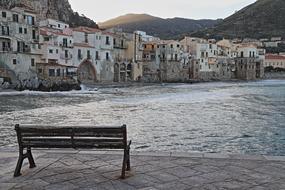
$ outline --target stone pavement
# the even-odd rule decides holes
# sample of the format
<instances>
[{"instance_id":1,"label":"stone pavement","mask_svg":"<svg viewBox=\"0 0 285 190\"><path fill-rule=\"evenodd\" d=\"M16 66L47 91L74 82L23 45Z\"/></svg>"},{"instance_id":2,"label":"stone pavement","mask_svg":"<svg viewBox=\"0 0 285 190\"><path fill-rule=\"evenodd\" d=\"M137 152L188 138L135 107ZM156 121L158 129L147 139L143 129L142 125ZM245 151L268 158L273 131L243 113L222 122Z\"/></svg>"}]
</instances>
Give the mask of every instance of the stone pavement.
<instances>
[{"instance_id":1,"label":"stone pavement","mask_svg":"<svg viewBox=\"0 0 285 190\"><path fill-rule=\"evenodd\" d=\"M117 189L122 190L135 189L146 190L167 189L171 190L190 189L202 189L217 190L229 189L276 190L285 190L285 157L233 155L208 154L190 153L141 153L133 152L131 156L132 171L127 174L127 178L123 180L119 178L121 170L122 158L122 152L99 151L46 150L38 150L34 151L35 160L37 167L33 169L29 169L26 161L23 167L22 172L23 175L17 178L13 178L13 171L15 167L17 159L17 150L0 150L0 190L13 189L35 189L60 190L65 189L69 190L76 189L80 190L95 189L104 189L108 190Z\"/></svg>"}]
</instances>

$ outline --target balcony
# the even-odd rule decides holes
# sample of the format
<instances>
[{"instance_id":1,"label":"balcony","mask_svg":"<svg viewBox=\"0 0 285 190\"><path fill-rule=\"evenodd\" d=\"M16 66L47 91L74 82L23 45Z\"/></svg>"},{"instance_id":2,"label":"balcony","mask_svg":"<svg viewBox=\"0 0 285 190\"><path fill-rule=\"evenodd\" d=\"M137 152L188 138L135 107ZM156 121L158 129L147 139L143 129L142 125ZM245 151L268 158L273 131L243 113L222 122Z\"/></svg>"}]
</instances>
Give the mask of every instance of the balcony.
<instances>
[{"instance_id":1,"label":"balcony","mask_svg":"<svg viewBox=\"0 0 285 190\"><path fill-rule=\"evenodd\" d=\"M12 52L12 48L8 47L4 47L0 49L0 52Z\"/></svg>"},{"instance_id":2,"label":"balcony","mask_svg":"<svg viewBox=\"0 0 285 190\"><path fill-rule=\"evenodd\" d=\"M60 54L60 59L63 59L68 60L72 59L72 54L68 53L70 54Z\"/></svg>"},{"instance_id":3,"label":"balcony","mask_svg":"<svg viewBox=\"0 0 285 190\"><path fill-rule=\"evenodd\" d=\"M121 45L123 44L114 44L114 48L121 49L127 49L128 47L128 45L126 44Z\"/></svg>"},{"instance_id":4,"label":"balcony","mask_svg":"<svg viewBox=\"0 0 285 190\"><path fill-rule=\"evenodd\" d=\"M1 36L10 36L10 33L8 31L2 30L0 33Z\"/></svg>"}]
</instances>

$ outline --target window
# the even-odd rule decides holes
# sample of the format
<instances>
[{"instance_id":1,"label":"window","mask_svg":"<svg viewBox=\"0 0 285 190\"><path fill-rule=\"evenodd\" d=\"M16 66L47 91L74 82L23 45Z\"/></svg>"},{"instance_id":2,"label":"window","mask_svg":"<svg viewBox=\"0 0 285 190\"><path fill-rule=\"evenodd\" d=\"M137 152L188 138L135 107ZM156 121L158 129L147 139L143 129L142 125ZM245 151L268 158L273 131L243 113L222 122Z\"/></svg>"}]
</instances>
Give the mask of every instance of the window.
<instances>
[{"instance_id":1,"label":"window","mask_svg":"<svg viewBox=\"0 0 285 190\"><path fill-rule=\"evenodd\" d=\"M90 50L87 50L87 58L90 59L91 59L91 57Z\"/></svg>"},{"instance_id":2,"label":"window","mask_svg":"<svg viewBox=\"0 0 285 190\"><path fill-rule=\"evenodd\" d=\"M89 34L85 33L85 43L88 43L88 35Z\"/></svg>"},{"instance_id":3,"label":"window","mask_svg":"<svg viewBox=\"0 0 285 190\"><path fill-rule=\"evenodd\" d=\"M33 57L31 60L31 66L34 67L35 65L35 59Z\"/></svg>"},{"instance_id":4,"label":"window","mask_svg":"<svg viewBox=\"0 0 285 190\"><path fill-rule=\"evenodd\" d=\"M82 59L82 56L81 51L82 50L78 49L78 59Z\"/></svg>"},{"instance_id":5,"label":"window","mask_svg":"<svg viewBox=\"0 0 285 190\"><path fill-rule=\"evenodd\" d=\"M106 45L110 45L109 38L109 36L106 36Z\"/></svg>"},{"instance_id":6,"label":"window","mask_svg":"<svg viewBox=\"0 0 285 190\"><path fill-rule=\"evenodd\" d=\"M16 14L13 14L13 22L18 22L19 18L20 17Z\"/></svg>"},{"instance_id":7,"label":"window","mask_svg":"<svg viewBox=\"0 0 285 190\"><path fill-rule=\"evenodd\" d=\"M67 38L63 38L63 47L67 47Z\"/></svg>"},{"instance_id":8,"label":"window","mask_svg":"<svg viewBox=\"0 0 285 190\"><path fill-rule=\"evenodd\" d=\"M110 53L106 52L106 60L109 60L109 54Z\"/></svg>"},{"instance_id":9,"label":"window","mask_svg":"<svg viewBox=\"0 0 285 190\"><path fill-rule=\"evenodd\" d=\"M57 50L56 48L56 54L60 53L59 52L58 48Z\"/></svg>"},{"instance_id":10,"label":"window","mask_svg":"<svg viewBox=\"0 0 285 190\"><path fill-rule=\"evenodd\" d=\"M173 44L172 43L170 47L173 48Z\"/></svg>"},{"instance_id":11,"label":"window","mask_svg":"<svg viewBox=\"0 0 285 190\"><path fill-rule=\"evenodd\" d=\"M100 52L96 51L96 60L99 60L99 53Z\"/></svg>"},{"instance_id":12,"label":"window","mask_svg":"<svg viewBox=\"0 0 285 190\"><path fill-rule=\"evenodd\" d=\"M17 60L15 59L13 59L13 64L16 65L17 64Z\"/></svg>"},{"instance_id":13,"label":"window","mask_svg":"<svg viewBox=\"0 0 285 190\"><path fill-rule=\"evenodd\" d=\"M19 27L19 33L22 34L23 32L23 28L21 27Z\"/></svg>"},{"instance_id":14,"label":"window","mask_svg":"<svg viewBox=\"0 0 285 190\"><path fill-rule=\"evenodd\" d=\"M32 37L35 41L36 37L36 31L34 30L32 30Z\"/></svg>"},{"instance_id":15,"label":"window","mask_svg":"<svg viewBox=\"0 0 285 190\"><path fill-rule=\"evenodd\" d=\"M116 39L113 39L113 43L115 47L116 44Z\"/></svg>"},{"instance_id":16,"label":"window","mask_svg":"<svg viewBox=\"0 0 285 190\"><path fill-rule=\"evenodd\" d=\"M65 57L67 60L68 56L68 50L65 50Z\"/></svg>"},{"instance_id":17,"label":"window","mask_svg":"<svg viewBox=\"0 0 285 190\"><path fill-rule=\"evenodd\" d=\"M42 69L38 69L38 73L42 73Z\"/></svg>"},{"instance_id":18,"label":"window","mask_svg":"<svg viewBox=\"0 0 285 190\"><path fill-rule=\"evenodd\" d=\"M24 34L27 34L27 28L24 28Z\"/></svg>"},{"instance_id":19,"label":"window","mask_svg":"<svg viewBox=\"0 0 285 190\"><path fill-rule=\"evenodd\" d=\"M55 69L49 69L49 75L50 77L54 77L55 75Z\"/></svg>"},{"instance_id":20,"label":"window","mask_svg":"<svg viewBox=\"0 0 285 190\"><path fill-rule=\"evenodd\" d=\"M34 25L35 24L35 20L33 16L27 16L27 21L28 25Z\"/></svg>"},{"instance_id":21,"label":"window","mask_svg":"<svg viewBox=\"0 0 285 190\"><path fill-rule=\"evenodd\" d=\"M49 37L44 37L44 41L49 41Z\"/></svg>"},{"instance_id":22,"label":"window","mask_svg":"<svg viewBox=\"0 0 285 190\"><path fill-rule=\"evenodd\" d=\"M62 25L58 24L58 28L62 27L60 26Z\"/></svg>"},{"instance_id":23,"label":"window","mask_svg":"<svg viewBox=\"0 0 285 190\"><path fill-rule=\"evenodd\" d=\"M60 69L57 69L56 74L57 77L59 77L61 72L60 73Z\"/></svg>"},{"instance_id":24,"label":"window","mask_svg":"<svg viewBox=\"0 0 285 190\"><path fill-rule=\"evenodd\" d=\"M52 54L53 54L53 49L49 49L49 53Z\"/></svg>"},{"instance_id":25,"label":"window","mask_svg":"<svg viewBox=\"0 0 285 190\"><path fill-rule=\"evenodd\" d=\"M178 56L179 55L175 54L175 61L178 61Z\"/></svg>"},{"instance_id":26,"label":"window","mask_svg":"<svg viewBox=\"0 0 285 190\"><path fill-rule=\"evenodd\" d=\"M7 17L7 13L6 12L2 12L2 17L5 18Z\"/></svg>"},{"instance_id":27,"label":"window","mask_svg":"<svg viewBox=\"0 0 285 190\"><path fill-rule=\"evenodd\" d=\"M181 47L179 46L181 45L177 44L177 48Z\"/></svg>"}]
</instances>

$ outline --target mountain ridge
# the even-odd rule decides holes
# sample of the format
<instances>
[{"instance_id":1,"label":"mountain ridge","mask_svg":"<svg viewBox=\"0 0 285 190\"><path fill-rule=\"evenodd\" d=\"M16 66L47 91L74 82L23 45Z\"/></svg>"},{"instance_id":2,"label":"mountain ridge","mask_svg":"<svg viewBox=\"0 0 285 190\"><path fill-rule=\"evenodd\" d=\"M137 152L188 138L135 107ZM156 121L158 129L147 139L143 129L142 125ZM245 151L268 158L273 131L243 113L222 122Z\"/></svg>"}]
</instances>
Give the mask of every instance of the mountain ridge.
<instances>
[{"instance_id":1,"label":"mountain ridge","mask_svg":"<svg viewBox=\"0 0 285 190\"><path fill-rule=\"evenodd\" d=\"M136 30L142 30L147 32L148 34L160 37L163 39L180 38L184 35L203 28L213 27L219 20L204 19L198 20L183 18L178 17L170 18L166 18L166 19L154 16L147 14L142 14L128 13L130 14L123 15L106 21L98 24L100 28L105 29L109 28L116 27L122 28L124 32L132 32Z\"/></svg>"},{"instance_id":2,"label":"mountain ridge","mask_svg":"<svg viewBox=\"0 0 285 190\"><path fill-rule=\"evenodd\" d=\"M234 14L228 17L211 29L206 30L198 32L191 34L198 37L204 37L208 36L213 37L238 38L267 38L271 37L278 36L285 38L285 0L257 0L256 2L249 5L240 10Z\"/></svg>"}]
</instances>

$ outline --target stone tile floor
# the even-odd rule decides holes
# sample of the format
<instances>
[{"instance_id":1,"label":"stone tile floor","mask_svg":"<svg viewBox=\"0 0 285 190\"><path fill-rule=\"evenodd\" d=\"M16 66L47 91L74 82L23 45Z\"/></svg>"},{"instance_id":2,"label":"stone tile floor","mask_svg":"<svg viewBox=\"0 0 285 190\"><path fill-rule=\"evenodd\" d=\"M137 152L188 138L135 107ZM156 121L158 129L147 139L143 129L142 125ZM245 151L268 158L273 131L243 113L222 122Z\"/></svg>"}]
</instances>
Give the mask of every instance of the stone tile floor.
<instances>
[{"instance_id":1,"label":"stone tile floor","mask_svg":"<svg viewBox=\"0 0 285 190\"><path fill-rule=\"evenodd\" d=\"M17 151L5 150L0 150L0 190L13 189L36 189L59 190L65 189L70 190L77 189L83 190L102 189L110 190L114 189L125 190L131 189L148 190L154 190L159 189L168 190L193 189L222 190L226 189L279 190L285 190L285 157L278 157L231 155L208 154L168 153L139 153L133 152L131 158L132 170L127 174L127 178L123 180L119 178L120 176L122 160L122 153L111 151L86 151L52 150L34 150L34 156L37 167L29 170L27 162L25 162L22 171L22 176L15 178L13 176L13 172L17 159Z\"/></svg>"}]
</instances>

